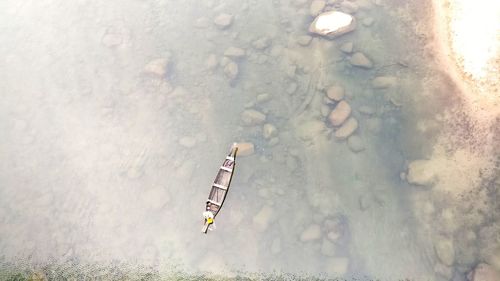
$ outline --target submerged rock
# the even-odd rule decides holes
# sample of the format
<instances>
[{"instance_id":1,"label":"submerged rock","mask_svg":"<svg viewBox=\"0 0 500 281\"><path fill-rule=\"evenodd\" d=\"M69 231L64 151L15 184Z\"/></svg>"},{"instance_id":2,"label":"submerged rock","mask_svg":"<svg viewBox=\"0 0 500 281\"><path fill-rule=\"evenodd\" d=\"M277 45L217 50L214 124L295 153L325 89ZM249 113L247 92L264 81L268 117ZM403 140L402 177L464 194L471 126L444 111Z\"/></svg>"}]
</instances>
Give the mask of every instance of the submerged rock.
<instances>
[{"instance_id":1,"label":"submerged rock","mask_svg":"<svg viewBox=\"0 0 500 281\"><path fill-rule=\"evenodd\" d=\"M468 276L469 281L496 281L500 280L500 272L496 270L491 266L487 264L483 263L479 263L474 269Z\"/></svg>"},{"instance_id":2,"label":"submerged rock","mask_svg":"<svg viewBox=\"0 0 500 281\"><path fill-rule=\"evenodd\" d=\"M378 76L372 80L372 87L375 89L384 89L388 88L393 87L397 84L397 78L393 76Z\"/></svg>"},{"instance_id":3,"label":"submerged rock","mask_svg":"<svg viewBox=\"0 0 500 281\"><path fill-rule=\"evenodd\" d=\"M309 27L309 31L316 34L333 38L337 37L352 31L356 28L356 21L354 17L348 14L336 11L331 11L323 13L316 17Z\"/></svg>"},{"instance_id":4,"label":"submerged rock","mask_svg":"<svg viewBox=\"0 0 500 281\"><path fill-rule=\"evenodd\" d=\"M142 200L153 209L158 210L160 209L168 203L170 199L169 195L165 189L160 187L156 187L148 190L142 193Z\"/></svg>"},{"instance_id":5,"label":"submerged rock","mask_svg":"<svg viewBox=\"0 0 500 281\"><path fill-rule=\"evenodd\" d=\"M341 237L341 233L340 233L337 231L330 231L329 233L328 231L327 237L330 241L335 242L337 242Z\"/></svg>"},{"instance_id":6,"label":"submerged rock","mask_svg":"<svg viewBox=\"0 0 500 281\"><path fill-rule=\"evenodd\" d=\"M340 46L340 50L345 53L349 53L348 54L352 53L354 45L352 42L347 42L345 43Z\"/></svg>"},{"instance_id":7,"label":"submerged rock","mask_svg":"<svg viewBox=\"0 0 500 281\"><path fill-rule=\"evenodd\" d=\"M265 139L269 139L277 135L277 130L275 126L271 124L268 123L263 126L263 135Z\"/></svg>"},{"instance_id":8,"label":"submerged rock","mask_svg":"<svg viewBox=\"0 0 500 281\"><path fill-rule=\"evenodd\" d=\"M135 165L133 166L128 168L126 174L129 179L137 179L141 177L144 173L142 165Z\"/></svg>"},{"instance_id":9,"label":"submerged rock","mask_svg":"<svg viewBox=\"0 0 500 281\"><path fill-rule=\"evenodd\" d=\"M312 37L308 35L302 35L297 38L297 43L302 46L308 46L310 43L312 39Z\"/></svg>"},{"instance_id":10,"label":"submerged rock","mask_svg":"<svg viewBox=\"0 0 500 281\"><path fill-rule=\"evenodd\" d=\"M292 94L295 93L298 87L297 83L293 82L291 82L288 86L286 90L286 91L288 94Z\"/></svg>"},{"instance_id":11,"label":"submerged rock","mask_svg":"<svg viewBox=\"0 0 500 281\"><path fill-rule=\"evenodd\" d=\"M234 16L230 14L223 13L219 15L214 19L214 24L220 29L225 29L229 27L232 24Z\"/></svg>"},{"instance_id":12,"label":"submerged rock","mask_svg":"<svg viewBox=\"0 0 500 281\"><path fill-rule=\"evenodd\" d=\"M415 160L410 163L408 167L407 179L408 183L413 184L425 186L430 186L434 185L437 181L437 176L434 170L431 166L432 162L429 160Z\"/></svg>"},{"instance_id":13,"label":"submerged rock","mask_svg":"<svg viewBox=\"0 0 500 281\"><path fill-rule=\"evenodd\" d=\"M274 212L274 210L270 207L266 205L262 207L260 211L253 217L253 222L257 227L260 231L261 231L265 230L268 226L270 222L272 216Z\"/></svg>"},{"instance_id":14,"label":"submerged rock","mask_svg":"<svg viewBox=\"0 0 500 281\"><path fill-rule=\"evenodd\" d=\"M111 26L109 27L108 27L105 33L102 37L101 39L101 43L105 46L111 48L117 47L129 41L130 35L130 31L122 26Z\"/></svg>"},{"instance_id":15,"label":"submerged rock","mask_svg":"<svg viewBox=\"0 0 500 281\"><path fill-rule=\"evenodd\" d=\"M250 109L243 111L241 117L244 124L250 126L262 124L266 119L266 115L256 110Z\"/></svg>"},{"instance_id":16,"label":"submerged rock","mask_svg":"<svg viewBox=\"0 0 500 281\"><path fill-rule=\"evenodd\" d=\"M404 102L404 96L403 96L401 91L396 90L392 90L394 91L391 91L387 98L388 98L391 103L395 106L402 106Z\"/></svg>"},{"instance_id":17,"label":"submerged rock","mask_svg":"<svg viewBox=\"0 0 500 281\"><path fill-rule=\"evenodd\" d=\"M237 58L244 57L246 54L245 50L237 47L230 47L225 50L224 55L228 57Z\"/></svg>"},{"instance_id":18,"label":"submerged rock","mask_svg":"<svg viewBox=\"0 0 500 281\"><path fill-rule=\"evenodd\" d=\"M268 101L271 100L271 96L267 93L263 93L265 94L259 94L256 98L256 102L259 103L263 103Z\"/></svg>"},{"instance_id":19,"label":"submerged rock","mask_svg":"<svg viewBox=\"0 0 500 281\"><path fill-rule=\"evenodd\" d=\"M335 256L336 249L335 248L335 244L331 242L326 239L323 239L321 247L321 253L326 256L331 256L329 257Z\"/></svg>"},{"instance_id":20,"label":"submerged rock","mask_svg":"<svg viewBox=\"0 0 500 281\"><path fill-rule=\"evenodd\" d=\"M349 104L348 103L344 101L340 101L337 105L332 111L329 116L330 123L334 126L339 126L343 123L344 123L346 119L350 116L351 112L351 108Z\"/></svg>"},{"instance_id":21,"label":"submerged rock","mask_svg":"<svg viewBox=\"0 0 500 281\"><path fill-rule=\"evenodd\" d=\"M206 28L210 25L210 21L209 19L205 17L201 17L201 18L196 19L193 24L195 28Z\"/></svg>"},{"instance_id":22,"label":"submerged rock","mask_svg":"<svg viewBox=\"0 0 500 281\"><path fill-rule=\"evenodd\" d=\"M312 120L310 121L304 122L301 124L296 128L296 132L299 138L304 141L308 141L313 139L324 132L326 129L324 122L317 120Z\"/></svg>"},{"instance_id":23,"label":"submerged rock","mask_svg":"<svg viewBox=\"0 0 500 281\"><path fill-rule=\"evenodd\" d=\"M238 149L237 154L237 156L249 156L254 154L254 144L250 142L240 142L238 143L237 144Z\"/></svg>"},{"instance_id":24,"label":"submerged rock","mask_svg":"<svg viewBox=\"0 0 500 281\"><path fill-rule=\"evenodd\" d=\"M365 105L361 106L358 109L359 112L366 115L373 115L375 113L375 109L369 106Z\"/></svg>"},{"instance_id":25,"label":"submerged rock","mask_svg":"<svg viewBox=\"0 0 500 281\"><path fill-rule=\"evenodd\" d=\"M274 146L278 144L280 140L279 137L274 137L270 139L268 143L270 147L271 146Z\"/></svg>"},{"instance_id":26,"label":"submerged rock","mask_svg":"<svg viewBox=\"0 0 500 281\"><path fill-rule=\"evenodd\" d=\"M214 70L217 66L218 65L217 58L215 54L210 54L207 58L205 62L205 66L207 70Z\"/></svg>"},{"instance_id":27,"label":"submerged rock","mask_svg":"<svg viewBox=\"0 0 500 281\"><path fill-rule=\"evenodd\" d=\"M301 233L300 238L301 241L304 242L315 240L321 238L321 230L320 226L316 224L312 224Z\"/></svg>"},{"instance_id":28,"label":"submerged rock","mask_svg":"<svg viewBox=\"0 0 500 281\"><path fill-rule=\"evenodd\" d=\"M359 136L355 135L348 137L347 143L350 150L354 152L359 152L364 150L365 148L363 140Z\"/></svg>"},{"instance_id":29,"label":"submerged rock","mask_svg":"<svg viewBox=\"0 0 500 281\"><path fill-rule=\"evenodd\" d=\"M330 275L333 276L337 277L337 278L346 274L348 269L349 263L349 259L345 257L333 257L335 258L330 258L326 260L325 265L325 272Z\"/></svg>"},{"instance_id":30,"label":"submerged rock","mask_svg":"<svg viewBox=\"0 0 500 281\"><path fill-rule=\"evenodd\" d=\"M197 270L209 274L219 274L223 272L226 276L231 274L228 269L228 266L225 260L222 256L217 254L213 252L210 252L207 254L198 261L197 266Z\"/></svg>"},{"instance_id":31,"label":"submerged rock","mask_svg":"<svg viewBox=\"0 0 500 281\"><path fill-rule=\"evenodd\" d=\"M237 78L239 72L238 67L238 66L235 62L231 61L229 61L224 67L224 73L228 79L233 80Z\"/></svg>"},{"instance_id":32,"label":"submerged rock","mask_svg":"<svg viewBox=\"0 0 500 281\"><path fill-rule=\"evenodd\" d=\"M372 203L372 199L366 194L363 194L358 197L359 208L361 211L365 211L371 207Z\"/></svg>"},{"instance_id":33,"label":"submerged rock","mask_svg":"<svg viewBox=\"0 0 500 281\"><path fill-rule=\"evenodd\" d=\"M355 52L350 59L350 63L354 66L357 66L362 68L369 69L373 67L373 64L370 59L360 52Z\"/></svg>"},{"instance_id":34,"label":"submerged rock","mask_svg":"<svg viewBox=\"0 0 500 281\"><path fill-rule=\"evenodd\" d=\"M346 244L349 239L349 228L346 216L341 215L337 215L326 220L325 221L323 227L328 232L327 237L329 240L337 244L337 245Z\"/></svg>"},{"instance_id":35,"label":"submerged rock","mask_svg":"<svg viewBox=\"0 0 500 281\"><path fill-rule=\"evenodd\" d=\"M265 188L261 188L260 190L259 188L258 195L266 199L268 199L269 198L271 194L269 189Z\"/></svg>"},{"instance_id":36,"label":"submerged rock","mask_svg":"<svg viewBox=\"0 0 500 281\"><path fill-rule=\"evenodd\" d=\"M149 62L144 68L144 73L145 73L160 77L162 78L166 76L166 75L169 71L170 61L170 57L164 57L166 58L161 58L155 59Z\"/></svg>"},{"instance_id":37,"label":"submerged rock","mask_svg":"<svg viewBox=\"0 0 500 281\"><path fill-rule=\"evenodd\" d=\"M310 7L310 15L312 16L316 16L323 10L326 5L326 1L322 0L313 0Z\"/></svg>"},{"instance_id":38,"label":"submerged rock","mask_svg":"<svg viewBox=\"0 0 500 281\"><path fill-rule=\"evenodd\" d=\"M194 137L186 136L180 138L179 143L180 145L186 148L191 148L195 146L197 141L196 140Z\"/></svg>"},{"instance_id":39,"label":"submerged rock","mask_svg":"<svg viewBox=\"0 0 500 281\"><path fill-rule=\"evenodd\" d=\"M271 246L271 253L273 254L277 254L281 252L281 241L279 237L273 240Z\"/></svg>"},{"instance_id":40,"label":"submerged rock","mask_svg":"<svg viewBox=\"0 0 500 281\"><path fill-rule=\"evenodd\" d=\"M323 104L320 109L320 112L322 116L326 118L329 114L330 112L330 108L327 104Z\"/></svg>"},{"instance_id":41,"label":"submerged rock","mask_svg":"<svg viewBox=\"0 0 500 281\"><path fill-rule=\"evenodd\" d=\"M343 1L340 6L342 11L343 11L347 13L352 14L357 12L359 8L359 5L353 2L349 1Z\"/></svg>"},{"instance_id":42,"label":"submerged rock","mask_svg":"<svg viewBox=\"0 0 500 281\"><path fill-rule=\"evenodd\" d=\"M368 17L364 19L363 18L362 24L363 22L363 25L368 27L372 25L374 23L374 19L372 17Z\"/></svg>"},{"instance_id":43,"label":"submerged rock","mask_svg":"<svg viewBox=\"0 0 500 281\"><path fill-rule=\"evenodd\" d=\"M268 37L264 36L252 42L252 46L256 49L258 50L262 50L268 48L271 44L271 39Z\"/></svg>"},{"instance_id":44,"label":"submerged rock","mask_svg":"<svg viewBox=\"0 0 500 281\"><path fill-rule=\"evenodd\" d=\"M381 119L377 117L372 117L374 118L368 118L370 119L366 120L366 126L368 130L375 134L379 133L382 129L382 121Z\"/></svg>"},{"instance_id":45,"label":"submerged rock","mask_svg":"<svg viewBox=\"0 0 500 281\"><path fill-rule=\"evenodd\" d=\"M350 117L340 128L335 131L335 137L338 139L346 139L356 131L358 127L358 122L354 117Z\"/></svg>"},{"instance_id":46,"label":"submerged rock","mask_svg":"<svg viewBox=\"0 0 500 281\"><path fill-rule=\"evenodd\" d=\"M28 280L27 278L26 280L35 281L45 281L49 280L45 274L46 273L40 272L33 272ZM16 280L19 278L11 278L11 280Z\"/></svg>"},{"instance_id":47,"label":"submerged rock","mask_svg":"<svg viewBox=\"0 0 500 281\"><path fill-rule=\"evenodd\" d=\"M345 94L345 91L343 87L339 86L330 86L332 87L328 88L327 93L328 98L329 98L334 101L339 101L343 99Z\"/></svg>"},{"instance_id":48,"label":"submerged rock","mask_svg":"<svg viewBox=\"0 0 500 281\"><path fill-rule=\"evenodd\" d=\"M442 238L436 242L435 247L436 254L441 262L445 265L450 266L453 264L455 257L455 253L454 249L453 242L452 240L446 238Z\"/></svg>"},{"instance_id":49,"label":"submerged rock","mask_svg":"<svg viewBox=\"0 0 500 281\"><path fill-rule=\"evenodd\" d=\"M448 279L449 281L453 274L452 268L443 264L438 262L438 263L435 264L434 268L434 272L438 275L444 277L447 281Z\"/></svg>"}]
</instances>

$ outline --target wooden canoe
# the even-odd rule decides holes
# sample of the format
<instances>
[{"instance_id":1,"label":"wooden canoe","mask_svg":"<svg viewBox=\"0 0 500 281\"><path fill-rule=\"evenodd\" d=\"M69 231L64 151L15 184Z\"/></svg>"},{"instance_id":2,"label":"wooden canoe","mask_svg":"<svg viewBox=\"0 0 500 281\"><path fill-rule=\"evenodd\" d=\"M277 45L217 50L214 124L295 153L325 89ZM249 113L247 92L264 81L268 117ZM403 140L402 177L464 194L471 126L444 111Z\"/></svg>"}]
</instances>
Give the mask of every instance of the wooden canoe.
<instances>
[{"instance_id":1,"label":"wooden canoe","mask_svg":"<svg viewBox=\"0 0 500 281\"><path fill-rule=\"evenodd\" d=\"M204 215L204 225L202 229L202 233L207 233L208 228L212 223L222 206L226 197L231 181L235 166L235 160L238 148L234 143L229 153L220 168L212 185L206 204Z\"/></svg>"}]
</instances>

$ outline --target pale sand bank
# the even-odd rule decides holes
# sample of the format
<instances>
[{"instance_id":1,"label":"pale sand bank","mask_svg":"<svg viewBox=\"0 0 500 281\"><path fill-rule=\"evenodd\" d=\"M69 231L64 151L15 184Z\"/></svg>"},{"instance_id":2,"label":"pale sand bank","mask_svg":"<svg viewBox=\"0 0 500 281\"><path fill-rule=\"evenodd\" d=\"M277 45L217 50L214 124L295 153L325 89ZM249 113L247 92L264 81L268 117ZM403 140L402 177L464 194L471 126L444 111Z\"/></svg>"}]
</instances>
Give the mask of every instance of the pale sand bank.
<instances>
[{"instance_id":1,"label":"pale sand bank","mask_svg":"<svg viewBox=\"0 0 500 281\"><path fill-rule=\"evenodd\" d=\"M500 3L496 4L490 1L456 0L431 0L433 15L431 25L435 35L434 39L435 49L440 67L448 73L462 93L466 105L474 116L483 122L492 122L500 115Z\"/></svg>"}]
</instances>

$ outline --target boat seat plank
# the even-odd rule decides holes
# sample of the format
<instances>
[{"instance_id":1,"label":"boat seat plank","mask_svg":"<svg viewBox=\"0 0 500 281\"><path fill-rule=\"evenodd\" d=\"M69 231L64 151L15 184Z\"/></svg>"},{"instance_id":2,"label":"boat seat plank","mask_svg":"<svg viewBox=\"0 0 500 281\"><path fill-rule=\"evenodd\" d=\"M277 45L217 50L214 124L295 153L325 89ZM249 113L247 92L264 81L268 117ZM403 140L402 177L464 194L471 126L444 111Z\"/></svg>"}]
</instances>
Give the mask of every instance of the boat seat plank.
<instances>
[{"instance_id":1,"label":"boat seat plank","mask_svg":"<svg viewBox=\"0 0 500 281\"><path fill-rule=\"evenodd\" d=\"M207 203L210 203L216 205L220 207L222 205L219 203L212 200L208 199L207 198Z\"/></svg>"},{"instance_id":2,"label":"boat seat plank","mask_svg":"<svg viewBox=\"0 0 500 281\"><path fill-rule=\"evenodd\" d=\"M214 183L213 186L223 190L227 190L229 188L227 186L219 185L221 184Z\"/></svg>"},{"instance_id":3,"label":"boat seat plank","mask_svg":"<svg viewBox=\"0 0 500 281\"><path fill-rule=\"evenodd\" d=\"M220 170L221 169L228 172L232 173L233 170L230 168L224 166L221 166Z\"/></svg>"}]
</instances>

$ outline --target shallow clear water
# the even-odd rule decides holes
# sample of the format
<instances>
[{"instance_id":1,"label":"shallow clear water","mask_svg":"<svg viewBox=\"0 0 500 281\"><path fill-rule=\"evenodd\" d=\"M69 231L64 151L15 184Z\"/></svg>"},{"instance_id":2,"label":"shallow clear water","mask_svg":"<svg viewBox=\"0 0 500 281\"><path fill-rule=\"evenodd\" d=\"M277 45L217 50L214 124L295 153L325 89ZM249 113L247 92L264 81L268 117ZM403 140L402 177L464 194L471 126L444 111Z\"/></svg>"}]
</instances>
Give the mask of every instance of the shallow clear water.
<instances>
[{"instance_id":1,"label":"shallow clear water","mask_svg":"<svg viewBox=\"0 0 500 281\"><path fill-rule=\"evenodd\" d=\"M498 219L495 210L488 223L456 222L461 211L440 195L433 197L424 189L410 185L404 178L409 161L429 157L442 125L439 118L432 119L454 103L449 98L445 79L427 68L428 58L418 56L425 42L410 33L413 23L394 16L412 10L404 5L357 0L357 30L334 40L313 36L311 42L300 44L312 19L309 1L105 1L3 1L0 5L1 47L0 158L0 269L6 277L18 271L25 277L33 272L50 277L99 276L104 279L171 278L178 275L219 274L227 277L285 273L303 276L386 279L447 280L463 275L480 260L481 241L492 241L475 229L476 240L455 243L455 256L472 257L446 266L436 252L437 235L459 237L458 229L477 224L495 229ZM205 235L200 233L205 200L218 168L233 142L252 142L256 149L252 155L238 157L230 192L216 222L216 229ZM361 152L336 137L327 117L335 104L325 102L327 89L333 85L342 86L359 126L354 134L361 142ZM354 42L354 51L364 52L375 64L370 70L352 66L348 59L353 55L339 49L346 42ZM398 77L398 86L386 90L374 89L370 80L381 75ZM148 73L148 62L165 57L170 63L165 77ZM233 16L232 25L220 30L213 20L224 12ZM245 49L243 57L227 59L223 54L230 46ZM249 109L265 114L265 122L242 118ZM229 79L227 64L236 63L238 72L234 79ZM423 94L426 82L438 89L431 96ZM267 139L263 132L264 122L276 128ZM447 208L455 213L449 228L441 222L448 219ZM327 8L338 7L341 1L332 1ZM484 204L485 212L498 204Z\"/></svg>"}]
</instances>

